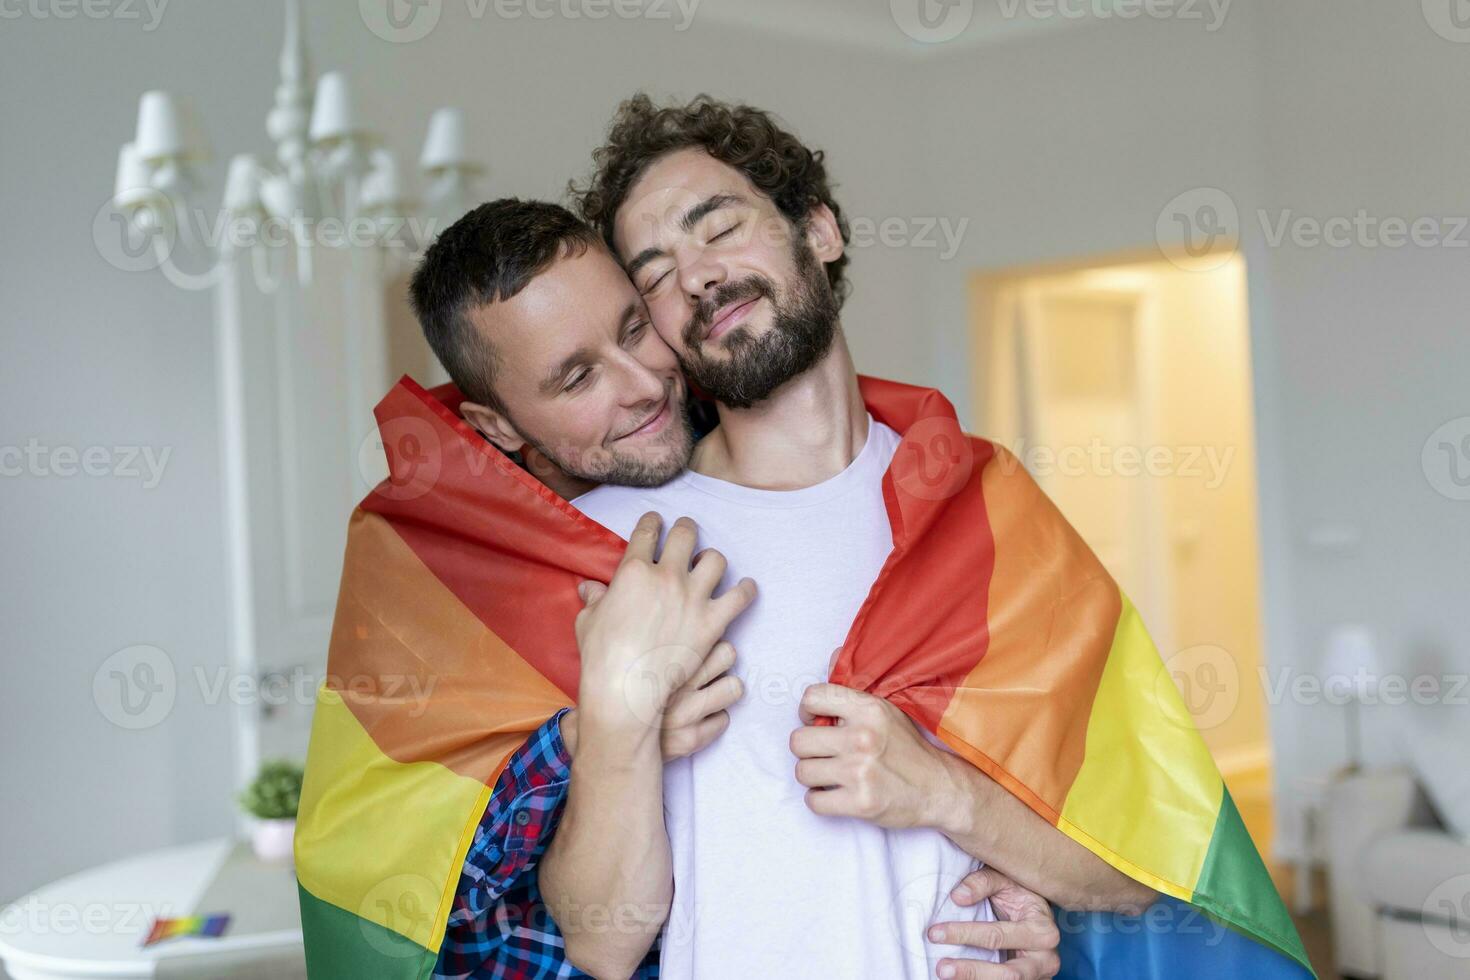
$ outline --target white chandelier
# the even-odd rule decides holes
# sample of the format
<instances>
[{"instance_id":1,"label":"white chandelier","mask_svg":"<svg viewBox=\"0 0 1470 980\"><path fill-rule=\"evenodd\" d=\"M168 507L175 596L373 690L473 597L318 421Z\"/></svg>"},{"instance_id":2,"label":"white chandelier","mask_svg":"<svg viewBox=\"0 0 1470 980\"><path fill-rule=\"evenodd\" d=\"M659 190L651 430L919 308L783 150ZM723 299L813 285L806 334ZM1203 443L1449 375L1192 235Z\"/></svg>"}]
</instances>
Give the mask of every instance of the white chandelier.
<instances>
[{"instance_id":1,"label":"white chandelier","mask_svg":"<svg viewBox=\"0 0 1470 980\"><path fill-rule=\"evenodd\" d=\"M272 258L271 245L294 245L296 275L303 286L312 282L312 246L337 244L372 247L385 253L384 273L393 276L441 229L475 203L472 182L484 169L466 154L464 116L457 108L440 108L431 115L419 165L427 183L422 207L405 195L395 157L358 116L346 77L340 72L325 73L312 85L298 0L287 0L285 31L275 103L265 123L276 150L276 163L270 167L252 154L236 154L229 163L221 207L212 214L190 208L199 187L198 168L211 157L193 111L165 91L148 91L141 96L135 139L120 148L112 206L137 250L147 249L167 279L185 289L206 289L216 284L220 267L244 250L250 250L255 279L264 292L275 292L285 260ZM177 243L210 255L204 272L187 272L172 260Z\"/></svg>"}]
</instances>

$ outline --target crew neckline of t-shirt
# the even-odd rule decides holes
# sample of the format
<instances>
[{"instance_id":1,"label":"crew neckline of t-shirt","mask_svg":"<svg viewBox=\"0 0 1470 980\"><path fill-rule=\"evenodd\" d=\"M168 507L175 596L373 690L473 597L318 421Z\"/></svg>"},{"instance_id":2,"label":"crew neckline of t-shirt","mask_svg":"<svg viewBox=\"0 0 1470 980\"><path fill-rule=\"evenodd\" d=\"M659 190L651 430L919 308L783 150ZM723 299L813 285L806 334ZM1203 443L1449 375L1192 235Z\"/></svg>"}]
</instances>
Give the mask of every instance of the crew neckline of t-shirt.
<instances>
[{"instance_id":1,"label":"crew neckline of t-shirt","mask_svg":"<svg viewBox=\"0 0 1470 980\"><path fill-rule=\"evenodd\" d=\"M774 508L791 508L804 507L829 501L857 487L866 485L870 479L880 479L888 464L880 449L883 439L875 437L880 424L869 413L867 438L862 448L849 465L829 479L809 487L792 490L774 490L748 487L688 470L675 479L691 489L743 505Z\"/></svg>"}]
</instances>

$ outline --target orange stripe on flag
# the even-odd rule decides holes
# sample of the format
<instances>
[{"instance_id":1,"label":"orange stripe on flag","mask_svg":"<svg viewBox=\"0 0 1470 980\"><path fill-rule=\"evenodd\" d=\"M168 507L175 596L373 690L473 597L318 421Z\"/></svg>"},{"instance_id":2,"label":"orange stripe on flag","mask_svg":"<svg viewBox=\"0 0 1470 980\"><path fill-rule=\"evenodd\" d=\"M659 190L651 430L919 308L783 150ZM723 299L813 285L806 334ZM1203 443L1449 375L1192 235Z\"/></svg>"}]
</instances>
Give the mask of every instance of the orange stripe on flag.
<instances>
[{"instance_id":1,"label":"orange stripe on flag","mask_svg":"<svg viewBox=\"0 0 1470 980\"><path fill-rule=\"evenodd\" d=\"M401 763L432 761L478 781L492 783L506 757L522 744L529 733L571 700L488 628L443 585L382 517L358 511L353 516L330 649L327 686L340 693L344 702L384 754Z\"/></svg>"},{"instance_id":2,"label":"orange stripe on flag","mask_svg":"<svg viewBox=\"0 0 1470 980\"><path fill-rule=\"evenodd\" d=\"M1020 780L1027 792L1020 795L1034 806L1039 800L1053 823L1084 760L1089 717L1117 625L1121 604L1117 588L1097 559L1012 454L1000 446L982 474L982 487L994 543L994 571L989 580L989 651L959 687L942 720L943 731L963 740L1014 777L1006 783L1014 793Z\"/></svg>"}]
</instances>

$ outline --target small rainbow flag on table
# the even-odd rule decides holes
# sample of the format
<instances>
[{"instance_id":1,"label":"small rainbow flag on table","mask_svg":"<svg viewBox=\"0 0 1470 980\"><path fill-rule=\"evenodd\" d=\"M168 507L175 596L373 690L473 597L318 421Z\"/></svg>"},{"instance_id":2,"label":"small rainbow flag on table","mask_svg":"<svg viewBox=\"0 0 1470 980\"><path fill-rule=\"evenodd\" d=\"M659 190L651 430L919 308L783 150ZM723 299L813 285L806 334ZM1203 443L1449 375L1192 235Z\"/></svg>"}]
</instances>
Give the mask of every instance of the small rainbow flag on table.
<instances>
[{"instance_id":1,"label":"small rainbow flag on table","mask_svg":"<svg viewBox=\"0 0 1470 980\"><path fill-rule=\"evenodd\" d=\"M156 917L152 926L141 946L148 947L165 940L184 937L201 937L216 938L223 935L230 921L229 914L214 914L202 916L194 916L175 918Z\"/></svg>"},{"instance_id":2,"label":"small rainbow flag on table","mask_svg":"<svg viewBox=\"0 0 1470 980\"><path fill-rule=\"evenodd\" d=\"M884 696L1071 838L1165 897L1148 914L1127 924L1102 916L1062 917L1064 978L1300 978L1313 975L1301 943L1182 700L1130 601L1011 453L962 431L951 405L936 391L863 377L862 392L871 414L903 435L883 486L894 547L832 667L831 680ZM391 474L353 513L325 684L319 692L296 841L296 864L311 977L425 978L434 968L463 860L496 780L511 752L577 692L578 657L573 628L580 579L609 580L626 544L525 473L457 417L459 397L449 385L429 392L404 377L376 409Z\"/></svg>"}]
</instances>

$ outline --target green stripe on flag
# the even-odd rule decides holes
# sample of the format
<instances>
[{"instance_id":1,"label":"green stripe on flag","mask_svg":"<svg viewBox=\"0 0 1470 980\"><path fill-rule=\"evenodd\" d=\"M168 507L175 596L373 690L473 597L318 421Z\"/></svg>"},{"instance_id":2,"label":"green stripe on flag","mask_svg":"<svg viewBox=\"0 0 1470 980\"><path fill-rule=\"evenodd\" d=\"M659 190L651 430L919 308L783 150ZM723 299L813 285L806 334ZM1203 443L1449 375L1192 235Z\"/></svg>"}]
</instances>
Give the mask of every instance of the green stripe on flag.
<instances>
[{"instance_id":1,"label":"green stripe on flag","mask_svg":"<svg viewBox=\"0 0 1470 980\"><path fill-rule=\"evenodd\" d=\"M302 925L309 978L313 980L358 980L371 977L375 980L422 980L430 975L437 961L436 955L399 934L317 898L298 882Z\"/></svg>"},{"instance_id":2,"label":"green stripe on flag","mask_svg":"<svg viewBox=\"0 0 1470 980\"><path fill-rule=\"evenodd\" d=\"M1220 812L1192 902L1216 919L1274 948L1312 971L1309 959L1285 907L1227 789L1223 795Z\"/></svg>"}]
</instances>

